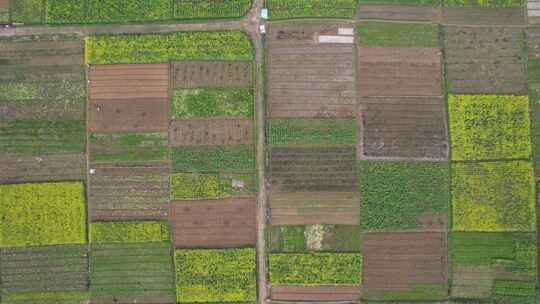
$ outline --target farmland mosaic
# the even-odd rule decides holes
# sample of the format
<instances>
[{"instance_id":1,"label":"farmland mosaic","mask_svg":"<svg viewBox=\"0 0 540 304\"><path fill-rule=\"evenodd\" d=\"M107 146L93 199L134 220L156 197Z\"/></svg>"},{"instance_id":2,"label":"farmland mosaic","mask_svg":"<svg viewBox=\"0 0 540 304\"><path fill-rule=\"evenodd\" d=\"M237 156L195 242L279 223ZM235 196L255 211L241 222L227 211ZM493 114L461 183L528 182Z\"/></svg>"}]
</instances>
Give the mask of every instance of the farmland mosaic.
<instances>
[{"instance_id":1,"label":"farmland mosaic","mask_svg":"<svg viewBox=\"0 0 540 304\"><path fill-rule=\"evenodd\" d=\"M439 304L540 304L539 271L540 85L540 4L538 0L93 0L0 0L0 304L292 304L296 303Z\"/></svg>"}]
</instances>

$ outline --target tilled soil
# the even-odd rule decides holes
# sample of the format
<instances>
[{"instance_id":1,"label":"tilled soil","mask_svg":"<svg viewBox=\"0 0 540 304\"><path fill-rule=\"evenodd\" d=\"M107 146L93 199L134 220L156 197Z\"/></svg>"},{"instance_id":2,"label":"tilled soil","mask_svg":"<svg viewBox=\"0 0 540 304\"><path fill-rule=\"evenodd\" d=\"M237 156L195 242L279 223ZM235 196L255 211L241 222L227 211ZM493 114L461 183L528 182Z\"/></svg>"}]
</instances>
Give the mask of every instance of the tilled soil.
<instances>
[{"instance_id":1,"label":"tilled soil","mask_svg":"<svg viewBox=\"0 0 540 304\"><path fill-rule=\"evenodd\" d=\"M270 197L271 221L271 225L305 225L330 224L359 225L360 208L357 194L352 192L297 192L295 193L273 193Z\"/></svg>"},{"instance_id":2,"label":"tilled soil","mask_svg":"<svg viewBox=\"0 0 540 304\"><path fill-rule=\"evenodd\" d=\"M172 225L171 230L173 239L173 243L176 248L228 248L250 246L254 246L256 242L255 203L255 198L237 198L235 199L205 200L189 201L178 201L172 202L169 218Z\"/></svg>"},{"instance_id":3,"label":"tilled soil","mask_svg":"<svg viewBox=\"0 0 540 304\"><path fill-rule=\"evenodd\" d=\"M425 21L438 22L440 15L438 8L430 6L408 5L365 5L361 4L359 7L359 11L357 17L359 20L371 19L399 21Z\"/></svg>"},{"instance_id":4,"label":"tilled soil","mask_svg":"<svg viewBox=\"0 0 540 304\"><path fill-rule=\"evenodd\" d=\"M51 154L38 156L32 155L5 154L0 156L0 183L8 183L31 182L82 180L86 180L86 156L83 154Z\"/></svg>"},{"instance_id":5,"label":"tilled soil","mask_svg":"<svg viewBox=\"0 0 540 304\"><path fill-rule=\"evenodd\" d=\"M172 63L172 68L173 88L199 88L203 87L230 88L247 88L251 86L253 74L253 66L251 61L180 61Z\"/></svg>"},{"instance_id":6,"label":"tilled soil","mask_svg":"<svg viewBox=\"0 0 540 304\"><path fill-rule=\"evenodd\" d=\"M308 286L290 285L278 285L271 288L271 299L277 301L359 301L361 294L361 290L359 286L349 286L327 285Z\"/></svg>"},{"instance_id":7,"label":"tilled soil","mask_svg":"<svg viewBox=\"0 0 540 304\"><path fill-rule=\"evenodd\" d=\"M444 7L442 10L442 24L481 25L525 25L525 11L521 8L456 8Z\"/></svg>"},{"instance_id":8,"label":"tilled soil","mask_svg":"<svg viewBox=\"0 0 540 304\"><path fill-rule=\"evenodd\" d=\"M440 289L441 295L447 291L447 242L445 233L431 232L406 232L400 233L382 232L380 233L366 233L363 237L363 291L366 298L373 299L383 297L388 293L407 293L412 287L429 285Z\"/></svg>"},{"instance_id":9,"label":"tilled soil","mask_svg":"<svg viewBox=\"0 0 540 304\"><path fill-rule=\"evenodd\" d=\"M211 118L203 119L184 119L172 121L169 130L169 139L171 146L178 147L186 146L209 145L240 145L253 143L254 131L253 121L249 119L233 118Z\"/></svg>"}]
</instances>

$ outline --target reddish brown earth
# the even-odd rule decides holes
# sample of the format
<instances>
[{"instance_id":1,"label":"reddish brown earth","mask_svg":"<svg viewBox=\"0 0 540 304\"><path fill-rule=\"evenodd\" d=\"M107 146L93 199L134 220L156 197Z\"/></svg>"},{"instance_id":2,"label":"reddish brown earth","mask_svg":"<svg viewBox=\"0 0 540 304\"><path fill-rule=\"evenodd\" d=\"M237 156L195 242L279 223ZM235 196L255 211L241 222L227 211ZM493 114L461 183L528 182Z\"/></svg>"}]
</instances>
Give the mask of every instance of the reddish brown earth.
<instances>
[{"instance_id":1,"label":"reddish brown earth","mask_svg":"<svg viewBox=\"0 0 540 304\"><path fill-rule=\"evenodd\" d=\"M171 145L175 147L201 145L228 145L251 144L253 143L254 130L253 121L249 119L221 118L206 118L201 119L186 119L176 120L171 123L169 130L169 140Z\"/></svg>"},{"instance_id":2,"label":"reddish brown earth","mask_svg":"<svg viewBox=\"0 0 540 304\"><path fill-rule=\"evenodd\" d=\"M356 286L341 286L333 285L305 286L283 285L278 285L271 288L271 299L277 301L358 301L361 295L360 287Z\"/></svg>"},{"instance_id":3,"label":"reddish brown earth","mask_svg":"<svg viewBox=\"0 0 540 304\"><path fill-rule=\"evenodd\" d=\"M431 6L399 5L366 5L360 4L357 18L361 20L370 19L405 21L429 21L437 23L440 17L439 9Z\"/></svg>"},{"instance_id":4,"label":"reddish brown earth","mask_svg":"<svg viewBox=\"0 0 540 304\"><path fill-rule=\"evenodd\" d=\"M268 116L272 118L289 117L354 117L356 89L355 84L355 44L318 44L318 35L336 35L339 27L351 28L351 25L322 24L276 25L269 26L269 32L267 36L268 46Z\"/></svg>"},{"instance_id":5,"label":"reddish brown earth","mask_svg":"<svg viewBox=\"0 0 540 304\"><path fill-rule=\"evenodd\" d=\"M105 220L148 219L160 219L166 217L168 213L169 191L169 163L160 161L148 161L144 162L95 162L90 164L90 169L96 169L95 174L90 174L89 189L89 213L92 221Z\"/></svg>"},{"instance_id":6,"label":"reddish brown earth","mask_svg":"<svg viewBox=\"0 0 540 304\"><path fill-rule=\"evenodd\" d=\"M440 50L433 48L400 48L378 47L361 47L359 51L358 74L358 92L359 96L438 96L442 95Z\"/></svg>"},{"instance_id":7,"label":"reddish brown earth","mask_svg":"<svg viewBox=\"0 0 540 304\"><path fill-rule=\"evenodd\" d=\"M10 0L0 0L0 9L4 9L8 10L10 6Z\"/></svg>"},{"instance_id":8,"label":"reddish brown earth","mask_svg":"<svg viewBox=\"0 0 540 304\"><path fill-rule=\"evenodd\" d=\"M206 200L186 201L176 201L171 203L169 218L172 225L171 229L174 246L178 248L223 248L249 246L255 245L256 241L255 202L255 198L237 198L233 199Z\"/></svg>"},{"instance_id":9,"label":"reddish brown earth","mask_svg":"<svg viewBox=\"0 0 540 304\"><path fill-rule=\"evenodd\" d=\"M361 133L361 139L359 143L359 157L364 158L374 157L446 159L448 155L448 148L446 131L444 101L442 97L384 97L359 98L359 129Z\"/></svg>"},{"instance_id":10,"label":"reddish brown earth","mask_svg":"<svg viewBox=\"0 0 540 304\"><path fill-rule=\"evenodd\" d=\"M471 25L525 25L525 10L521 8L454 8L444 7L442 10L442 24Z\"/></svg>"},{"instance_id":11,"label":"reddish brown earth","mask_svg":"<svg viewBox=\"0 0 540 304\"><path fill-rule=\"evenodd\" d=\"M230 88L241 88L250 87L253 79L253 66L251 61L180 61L172 63L173 83L173 88L192 88L207 87Z\"/></svg>"},{"instance_id":12,"label":"reddish brown earth","mask_svg":"<svg viewBox=\"0 0 540 304\"><path fill-rule=\"evenodd\" d=\"M271 221L271 225L304 225L327 224L336 224L359 225L360 209L357 194L352 192L298 192L296 193L273 193L270 197Z\"/></svg>"},{"instance_id":13,"label":"reddish brown earth","mask_svg":"<svg viewBox=\"0 0 540 304\"><path fill-rule=\"evenodd\" d=\"M447 75L450 93L479 94L527 94L527 83L523 52L523 29L515 27L478 27L451 26L446 27Z\"/></svg>"},{"instance_id":14,"label":"reddish brown earth","mask_svg":"<svg viewBox=\"0 0 540 304\"><path fill-rule=\"evenodd\" d=\"M389 293L407 292L415 285L431 285L445 293L447 289L447 242L445 233L431 232L410 232L398 233L382 232L380 233L366 233L363 237L363 292L366 298L375 299Z\"/></svg>"},{"instance_id":15,"label":"reddish brown earth","mask_svg":"<svg viewBox=\"0 0 540 304\"><path fill-rule=\"evenodd\" d=\"M83 154L56 154L36 156L32 155L15 155L5 154L0 157L0 183L38 182L43 181L57 181L86 180L86 156Z\"/></svg>"}]
</instances>

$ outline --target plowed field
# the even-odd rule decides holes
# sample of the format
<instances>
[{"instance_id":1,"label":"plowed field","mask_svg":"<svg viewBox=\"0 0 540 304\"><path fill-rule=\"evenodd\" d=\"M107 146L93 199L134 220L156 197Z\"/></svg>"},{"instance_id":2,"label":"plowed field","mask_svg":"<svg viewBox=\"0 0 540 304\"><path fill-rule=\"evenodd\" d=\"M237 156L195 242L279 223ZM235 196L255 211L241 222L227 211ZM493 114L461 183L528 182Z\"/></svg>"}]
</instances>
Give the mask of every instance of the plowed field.
<instances>
[{"instance_id":1,"label":"plowed field","mask_svg":"<svg viewBox=\"0 0 540 304\"><path fill-rule=\"evenodd\" d=\"M84 154L54 154L52 155L35 156L25 155L5 155L0 158L0 183L38 182L43 181L58 181L81 180L86 179L86 159Z\"/></svg>"},{"instance_id":2,"label":"plowed field","mask_svg":"<svg viewBox=\"0 0 540 304\"><path fill-rule=\"evenodd\" d=\"M169 134L170 144L175 147L205 145L240 145L253 143L253 121L249 119L215 118L210 119L190 119L176 120L171 123Z\"/></svg>"},{"instance_id":3,"label":"plowed field","mask_svg":"<svg viewBox=\"0 0 540 304\"><path fill-rule=\"evenodd\" d=\"M173 76L173 88L198 88L202 87L235 88L239 88L250 87L253 78L253 67L251 61L229 61L225 62L217 61L181 61L172 63Z\"/></svg>"}]
</instances>

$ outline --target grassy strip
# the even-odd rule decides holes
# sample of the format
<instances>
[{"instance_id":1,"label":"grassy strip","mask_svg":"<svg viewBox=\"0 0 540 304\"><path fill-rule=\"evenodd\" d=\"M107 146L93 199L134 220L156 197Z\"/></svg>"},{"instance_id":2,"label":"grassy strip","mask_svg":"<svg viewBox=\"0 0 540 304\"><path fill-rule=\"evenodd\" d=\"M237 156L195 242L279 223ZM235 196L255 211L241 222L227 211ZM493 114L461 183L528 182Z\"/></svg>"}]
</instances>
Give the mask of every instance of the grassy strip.
<instances>
[{"instance_id":1,"label":"grassy strip","mask_svg":"<svg viewBox=\"0 0 540 304\"><path fill-rule=\"evenodd\" d=\"M452 160L475 160L513 158L528 158L531 154L530 128L528 96L477 95L449 95L448 103L449 109L450 140L452 148Z\"/></svg>"},{"instance_id":2,"label":"grassy strip","mask_svg":"<svg viewBox=\"0 0 540 304\"><path fill-rule=\"evenodd\" d=\"M355 119L270 119L267 123L267 138L269 145L278 146L356 146L357 138L357 125Z\"/></svg>"},{"instance_id":3,"label":"grassy strip","mask_svg":"<svg viewBox=\"0 0 540 304\"><path fill-rule=\"evenodd\" d=\"M421 6L439 6L441 1L437 0L359 0L360 8L364 5L408 5L412 6L416 5Z\"/></svg>"},{"instance_id":4,"label":"grassy strip","mask_svg":"<svg viewBox=\"0 0 540 304\"><path fill-rule=\"evenodd\" d=\"M222 31L220 32L180 32L161 34L123 34L90 36L85 39L86 63L91 64L146 63L167 62L171 60L253 60L252 44L248 36L244 32Z\"/></svg>"},{"instance_id":5,"label":"grassy strip","mask_svg":"<svg viewBox=\"0 0 540 304\"><path fill-rule=\"evenodd\" d=\"M447 164L441 163L418 162L414 163L400 162L378 162L362 161L360 165L359 189L361 201L361 225L363 231L386 230L410 230L421 228L419 216L427 214L447 218L449 199L449 172Z\"/></svg>"},{"instance_id":6,"label":"grassy strip","mask_svg":"<svg viewBox=\"0 0 540 304\"><path fill-rule=\"evenodd\" d=\"M308 285L313 284L361 284L362 255L354 253L329 253L297 254L280 253L278 254L270 254L269 259L269 271L270 279L272 284L304 284Z\"/></svg>"},{"instance_id":7,"label":"grassy strip","mask_svg":"<svg viewBox=\"0 0 540 304\"><path fill-rule=\"evenodd\" d=\"M355 17L358 0L267 0L266 2L269 12L269 18L273 20L282 19L304 18L317 17L315 18L325 17L348 18Z\"/></svg>"},{"instance_id":8,"label":"grassy strip","mask_svg":"<svg viewBox=\"0 0 540 304\"><path fill-rule=\"evenodd\" d=\"M452 187L453 229L457 231L535 231L536 222L535 207L535 180L531 161L512 161L510 162L455 163L452 166Z\"/></svg>"},{"instance_id":9,"label":"grassy strip","mask_svg":"<svg viewBox=\"0 0 540 304\"><path fill-rule=\"evenodd\" d=\"M249 89L188 89L184 90L174 90L172 98L172 107L171 114L173 119L182 118L205 117L243 117L252 118L254 109L254 100L252 91Z\"/></svg>"},{"instance_id":10,"label":"grassy strip","mask_svg":"<svg viewBox=\"0 0 540 304\"><path fill-rule=\"evenodd\" d=\"M470 8L468 7L479 8L520 8L525 7L527 2L524 0L443 0L442 2L444 7L465 7Z\"/></svg>"},{"instance_id":11,"label":"grassy strip","mask_svg":"<svg viewBox=\"0 0 540 304\"><path fill-rule=\"evenodd\" d=\"M169 228L165 223L148 221L150 222L102 222L92 223L90 226L90 238L92 243L104 243L119 242L123 243L140 242L163 241L170 240L170 233Z\"/></svg>"},{"instance_id":12,"label":"grassy strip","mask_svg":"<svg viewBox=\"0 0 540 304\"><path fill-rule=\"evenodd\" d=\"M90 142L90 159L93 161L135 161L160 160L168 158L168 143L167 134L156 133L140 134L98 134L94 133L89 136Z\"/></svg>"},{"instance_id":13,"label":"grassy strip","mask_svg":"<svg viewBox=\"0 0 540 304\"><path fill-rule=\"evenodd\" d=\"M178 303L213 302L231 302L252 301L256 301L256 258L255 249L251 248L243 249L207 250L175 250L176 269L177 299Z\"/></svg>"},{"instance_id":14,"label":"grassy strip","mask_svg":"<svg viewBox=\"0 0 540 304\"><path fill-rule=\"evenodd\" d=\"M85 206L84 187L82 183L72 182L63 182L61 183L21 184L11 185L0 185L0 218L4 219L0 223L0 247L8 247L79 243L85 243Z\"/></svg>"},{"instance_id":15,"label":"grassy strip","mask_svg":"<svg viewBox=\"0 0 540 304\"><path fill-rule=\"evenodd\" d=\"M24 82L16 83L18 82L0 83L0 101L17 101L21 103L24 103L30 100L44 99L48 102L61 102L67 105L71 103L85 103L86 97L86 84L82 82L63 80L64 81L31 83Z\"/></svg>"},{"instance_id":16,"label":"grassy strip","mask_svg":"<svg viewBox=\"0 0 540 304\"><path fill-rule=\"evenodd\" d=\"M436 25L428 24L414 24L400 23L378 22L361 22L357 28L359 45L363 47L413 47L436 48L438 47L438 28Z\"/></svg>"},{"instance_id":17,"label":"grassy strip","mask_svg":"<svg viewBox=\"0 0 540 304\"><path fill-rule=\"evenodd\" d=\"M24 304L33 303L46 304L51 303L74 304L84 304L89 302L89 296L88 292L76 291L61 291L59 292L35 292L15 293L3 294L2 303L7 304Z\"/></svg>"},{"instance_id":18,"label":"grassy strip","mask_svg":"<svg viewBox=\"0 0 540 304\"><path fill-rule=\"evenodd\" d=\"M272 252L291 253L305 253L313 251L334 252L360 252L361 246L360 227L352 225L287 225L285 226L273 226L269 229L271 234L269 240L270 249Z\"/></svg>"},{"instance_id":19,"label":"grassy strip","mask_svg":"<svg viewBox=\"0 0 540 304\"><path fill-rule=\"evenodd\" d=\"M235 171L240 170L255 170L255 153L254 146L244 145L238 146L211 146L191 147L173 148L172 153L172 163L174 171L205 172Z\"/></svg>"}]
</instances>

